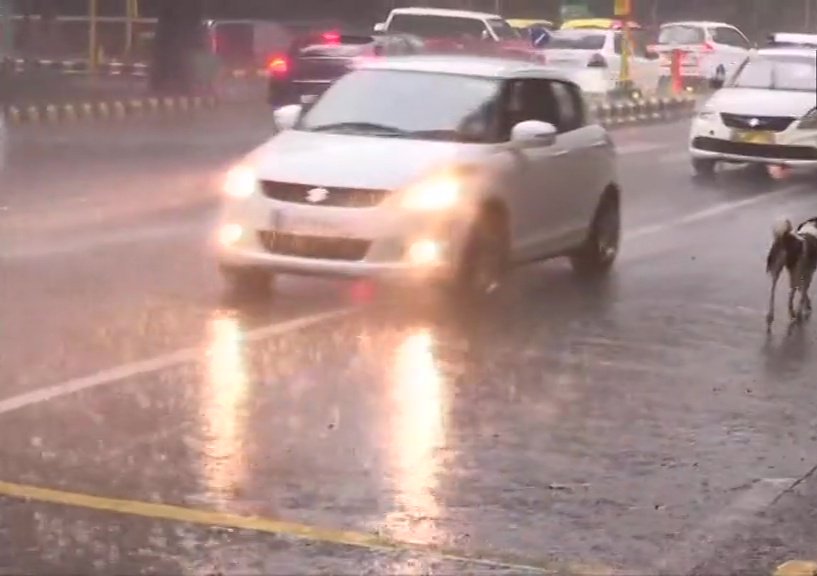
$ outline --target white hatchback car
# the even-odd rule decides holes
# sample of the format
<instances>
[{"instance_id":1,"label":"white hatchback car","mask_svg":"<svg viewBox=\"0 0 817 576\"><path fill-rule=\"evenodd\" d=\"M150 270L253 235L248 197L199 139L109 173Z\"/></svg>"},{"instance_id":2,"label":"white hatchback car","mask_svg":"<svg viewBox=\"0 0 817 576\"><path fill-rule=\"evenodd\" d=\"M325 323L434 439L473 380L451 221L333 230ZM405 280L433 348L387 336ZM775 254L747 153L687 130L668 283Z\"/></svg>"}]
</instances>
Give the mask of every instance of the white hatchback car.
<instances>
[{"instance_id":1,"label":"white hatchback car","mask_svg":"<svg viewBox=\"0 0 817 576\"><path fill-rule=\"evenodd\" d=\"M680 69L681 75L688 85L698 86L705 83L712 78L729 78L746 57L753 46L746 36L737 27L721 22L696 21L667 22L661 26L657 42L651 49L659 54L664 77L668 83L671 76L671 67L672 51L677 48L683 52Z\"/></svg>"},{"instance_id":2,"label":"white hatchback car","mask_svg":"<svg viewBox=\"0 0 817 576\"><path fill-rule=\"evenodd\" d=\"M218 260L229 285L240 293L266 290L274 273L403 280L440 281L475 296L493 291L507 266L567 255L578 270L599 273L610 268L618 249L620 222L615 148L605 128L588 119L580 89L554 70L520 61L462 56L415 56L371 61L340 79L307 110L293 104L275 111L276 123L283 130L230 170L226 178L224 207L217 232Z\"/></svg>"},{"instance_id":3,"label":"white hatchback car","mask_svg":"<svg viewBox=\"0 0 817 576\"><path fill-rule=\"evenodd\" d=\"M621 75L623 32L619 29L578 28L553 31L544 49L545 58L548 65L571 68L577 73L573 76L586 93L603 95L615 90ZM642 30L632 29L630 32L632 40L630 67L630 74L634 86L644 93L651 94L657 92L662 72L657 59L658 55L647 51Z\"/></svg>"},{"instance_id":4,"label":"white hatchback car","mask_svg":"<svg viewBox=\"0 0 817 576\"><path fill-rule=\"evenodd\" d=\"M734 76L703 105L692 123L689 141L689 147L695 172L702 175L710 175L718 162L751 163L796 166L817 166L817 62L817 56L813 49L793 48L773 48L760 50L745 60Z\"/></svg>"}]
</instances>

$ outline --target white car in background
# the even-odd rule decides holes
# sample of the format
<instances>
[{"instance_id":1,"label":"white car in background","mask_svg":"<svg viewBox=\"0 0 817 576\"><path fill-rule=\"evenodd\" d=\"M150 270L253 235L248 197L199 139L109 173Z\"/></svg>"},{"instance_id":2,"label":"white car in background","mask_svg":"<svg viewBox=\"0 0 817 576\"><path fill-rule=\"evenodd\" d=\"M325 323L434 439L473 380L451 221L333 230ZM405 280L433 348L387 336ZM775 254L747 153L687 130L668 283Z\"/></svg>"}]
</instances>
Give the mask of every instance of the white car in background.
<instances>
[{"instance_id":1,"label":"white car in background","mask_svg":"<svg viewBox=\"0 0 817 576\"><path fill-rule=\"evenodd\" d=\"M604 95L616 89L621 72L623 33L620 29L578 28L553 31L548 42L543 50L547 65L570 68L575 72L570 76L578 82L584 92L594 95ZM651 94L657 90L661 75L661 69L656 56L647 52L642 30L630 30L633 43L630 65L630 75L635 88L644 93Z\"/></svg>"},{"instance_id":2,"label":"white car in background","mask_svg":"<svg viewBox=\"0 0 817 576\"><path fill-rule=\"evenodd\" d=\"M753 45L737 27L721 22L693 21L681 21L661 24L657 42L649 49L659 54L664 78L668 81L671 76L672 50L677 49L682 50L681 74L686 84L692 86L701 86L712 78L727 79L745 59Z\"/></svg>"},{"instance_id":3,"label":"white car in background","mask_svg":"<svg viewBox=\"0 0 817 576\"><path fill-rule=\"evenodd\" d=\"M793 48L772 48L760 50L746 59L734 76L704 104L693 121L689 141L689 147L695 172L700 175L712 175L718 162L762 164L817 167L817 55L813 49Z\"/></svg>"},{"instance_id":4,"label":"white car in background","mask_svg":"<svg viewBox=\"0 0 817 576\"><path fill-rule=\"evenodd\" d=\"M552 69L521 61L463 56L413 56L368 61L338 80L307 110L292 104L274 112L281 131L228 172L224 190L226 195L218 231L217 257L232 293L266 291L274 274L317 275L405 281L422 280L452 285L469 296L492 292L506 267L566 255L578 271L599 274L610 269L618 250L620 220L615 148L607 131L587 117L580 88Z\"/></svg>"}]
</instances>

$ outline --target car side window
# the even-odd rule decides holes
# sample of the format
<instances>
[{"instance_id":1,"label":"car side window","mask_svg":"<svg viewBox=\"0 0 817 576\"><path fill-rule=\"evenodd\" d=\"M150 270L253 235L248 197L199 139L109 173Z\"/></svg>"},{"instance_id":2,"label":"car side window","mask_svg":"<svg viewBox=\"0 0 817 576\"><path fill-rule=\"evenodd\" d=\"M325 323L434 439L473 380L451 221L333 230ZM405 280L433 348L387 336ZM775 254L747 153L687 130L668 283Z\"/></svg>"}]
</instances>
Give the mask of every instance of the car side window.
<instances>
[{"instance_id":1,"label":"car side window","mask_svg":"<svg viewBox=\"0 0 817 576\"><path fill-rule=\"evenodd\" d=\"M749 49L749 42L744 36L735 29L723 27L715 27L712 32L713 39L716 43L740 48Z\"/></svg>"},{"instance_id":2,"label":"car side window","mask_svg":"<svg viewBox=\"0 0 817 576\"><path fill-rule=\"evenodd\" d=\"M557 108L557 114L558 121L554 123L559 133L567 132L578 129L584 125L583 108L583 102L575 87L563 82L555 81L551 81L550 86Z\"/></svg>"},{"instance_id":3,"label":"car side window","mask_svg":"<svg viewBox=\"0 0 817 576\"><path fill-rule=\"evenodd\" d=\"M523 121L534 120L551 123L558 128L560 121L558 104L548 81L540 79L515 79L507 82L502 99L501 116L499 131L499 141L506 141L510 139L511 132L514 126Z\"/></svg>"}]
</instances>

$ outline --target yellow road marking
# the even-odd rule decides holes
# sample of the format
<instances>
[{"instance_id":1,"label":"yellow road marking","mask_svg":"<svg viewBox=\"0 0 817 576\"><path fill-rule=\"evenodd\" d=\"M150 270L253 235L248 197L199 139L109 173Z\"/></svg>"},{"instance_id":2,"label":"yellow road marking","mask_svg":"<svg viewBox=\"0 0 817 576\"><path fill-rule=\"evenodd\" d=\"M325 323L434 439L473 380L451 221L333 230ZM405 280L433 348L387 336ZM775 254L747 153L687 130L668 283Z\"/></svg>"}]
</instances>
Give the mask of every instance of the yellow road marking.
<instances>
[{"instance_id":1,"label":"yellow road marking","mask_svg":"<svg viewBox=\"0 0 817 576\"><path fill-rule=\"evenodd\" d=\"M817 562L794 560L782 564L774 571L774 576L817 576Z\"/></svg>"},{"instance_id":2,"label":"yellow road marking","mask_svg":"<svg viewBox=\"0 0 817 576\"><path fill-rule=\"evenodd\" d=\"M430 555L447 560L543 574L568 574L594 576L607 576L617 573L603 566L581 565L562 565L520 562L510 558L500 558L466 554L417 543L396 541L376 535L353 531L326 529L303 524L252 516L244 516L220 512L200 510L172 505L104 497L0 481L0 496L36 502L53 504L140 517L216 527L231 528L292 537L319 542L390 552L413 552Z\"/></svg>"}]
</instances>

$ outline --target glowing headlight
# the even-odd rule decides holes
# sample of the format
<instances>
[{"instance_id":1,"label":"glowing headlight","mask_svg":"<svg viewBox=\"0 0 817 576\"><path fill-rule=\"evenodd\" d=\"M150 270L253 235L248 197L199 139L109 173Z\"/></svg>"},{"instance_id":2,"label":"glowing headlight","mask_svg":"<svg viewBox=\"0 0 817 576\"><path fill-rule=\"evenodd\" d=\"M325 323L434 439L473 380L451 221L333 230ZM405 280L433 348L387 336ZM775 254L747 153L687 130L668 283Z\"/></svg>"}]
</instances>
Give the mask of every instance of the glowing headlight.
<instances>
[{"instance_id":1,"label":"glowing headlight","mask_svg":"<svg viewBox=\"0 0 817 576\"><path fill-rule=\"evenodd\" d=\"M817 108L811 110L802 117L798 123L797 128L810 130L817 129Z\"/></svg>"},{"instance_id":2,"label":"glowing headlight","mask_svg":"<svg viewBox=\"0 0 817 576\"><path fill-rule=\"evenodd\" d=\"M412 186L404 191L401 203L403 208L418 211L442 211L454 207L460 199L461 181L454 175L445 175L426 180Z\"/></svg>"},{"instance_id":3,"label":"glowing headlight","mask_svg":"<svg viewBox=\"0 0 817 576\"><path fill-rule=\"evenodd\" d=\"M235 198L246 198L253 194L256 188L257 180L254 170L246 166L236 166L229 170L226 176L224 184L224 191L226 195Z\"/></svg>"}]
</instances>

